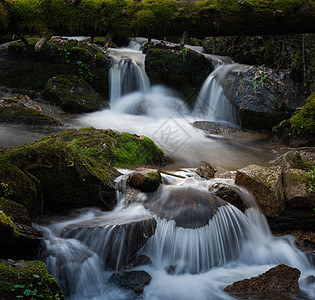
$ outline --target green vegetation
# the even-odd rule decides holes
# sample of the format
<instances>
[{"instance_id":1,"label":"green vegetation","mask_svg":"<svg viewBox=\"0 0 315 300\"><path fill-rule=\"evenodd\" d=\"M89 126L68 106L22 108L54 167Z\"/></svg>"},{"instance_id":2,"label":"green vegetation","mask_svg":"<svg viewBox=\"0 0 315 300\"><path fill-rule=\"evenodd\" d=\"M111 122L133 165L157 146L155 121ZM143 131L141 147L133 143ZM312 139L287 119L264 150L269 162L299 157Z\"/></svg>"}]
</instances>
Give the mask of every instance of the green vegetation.
<instances>
[{"instance_id":1,"label":"green vegetation","mask_svg":"<svg viewBox=\"0 0 315 300\"><path fill-rule=\"evenodd\" d=\"M273 1L265 0L211 0L190 2L171 0L144 0L140 1L128 0L85 0L69 2L62 0L41 1L29 0L2 0L0 8L1 15L0 24L3 28L17 28L35 33L44 33L50 30L67 34L95 34L100 35L109 33L119 36L129 36L144 35L160 37L179 34L186 30L194 36L209 36L219 32L223 34L248 33L254 34L258 32L267 33L278 29L282 31L306 32L311 31L314 15L314 7L306 0L277 0Z\"/></svg>"},{"instance_id":2,"label":"green vegetation","mask_svg":"<svg viewBox=\"0 0 315 300\"><path fill-rule=\"evenodd\" d=\"M308 98L307 102L302 110L298 113L290 118L291 128L294 135L300 135L313 136L314 138L315 132L315 92Z\"/></svg>"},{"instance_id":3,"label":"green vegetation","mask_svg":"<svg viewBox=\"0 0 315 300\"><path fill-rule=\"evenodd\" d=\"M12 262L0 261L0 298L9 300L14 299L42 299L59 300L64 299L63 294L56 281L52 276L48 274L44 263L39 261L22 261Z\"/></svg>"},{"instance_id":4,"label":"green vegetation","mask_svg":"<svg viewBox=\"0 0 315 300\"><path fill-rule=\"evenodd\" d=\"M18 237L19 235L19 230L17 226L15 225L14 224L10 218L10 217L7 216L4 211L0 210L0 232L2 236L4 236L8 233L10 234L8 235L13 235L14 237Z\"/></svg>"}]
</instances>

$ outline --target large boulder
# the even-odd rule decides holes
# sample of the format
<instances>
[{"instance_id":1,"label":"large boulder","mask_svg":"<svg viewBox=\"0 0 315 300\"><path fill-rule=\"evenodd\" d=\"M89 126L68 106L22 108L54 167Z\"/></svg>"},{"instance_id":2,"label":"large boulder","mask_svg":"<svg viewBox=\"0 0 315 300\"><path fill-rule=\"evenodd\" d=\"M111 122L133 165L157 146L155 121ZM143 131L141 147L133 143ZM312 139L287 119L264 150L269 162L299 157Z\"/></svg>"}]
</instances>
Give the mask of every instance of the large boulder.
<instances>
[{"instance_id":1,"label":"large boulder","mask_svg":"<svg viewBox=\"0 0 315 300\"><path fill-rule=\"evenodd\" d=\"M218 208L228 204L227 202L219 198L212 193L202 189L194 187L176 186L163 186L163 189L160 189L150 197L148 199L144 204L146 208L155 213L159 218L163 218L167 220L174 220L177 227L190 228L198 228L207 225L217 212Z\"/></svg>"},{"instance_id":2,"label":"large boulder","mask_svg":"<svg viewBox=\"0 0 315 300\"><path fill-rule=\"evenodd\" d=\"M159 187L161 180L161 176L158 170L154 169L138 168L137 169L133 171L131 175L129 176L128 181L129 186L140 190L144 192L153 192Z\"/></svg>"},{"instance_id":3,"label":"large boulder","mask_svg":"<svg viewBox=\"0 0 315 300\"><path fill-rule=\"evenodd\" d=\"M64 111L72 113L79 113L90 112L95 111L107 105L102 96L95 91L86 81L75 75L58 75L48 80L48 81L44 88L43 94L44 98L55 104L63 109Z\"/></svg>"},{"instance_id":4,"label":"large boulder","mask_svg":"<svg viewBox=\"0 0 315 300\"><path fill-rule=\"evenodd\" d=\"M256 165L251 165L237 171L235 180L235 184L246 188L250 192L252 193L255 198L258 205L263 213L267 216L275 217L280 215L284 210L286 206L286 203L283 191L282 176L282 172L280 167L264 167Z\"/></svg>"},{"instance_id":5,"label":"large boulder","mask_svg":"<svg viewBox=\"0 0 315 300\"><path fill-rule=\"evenodd\" d=\"M145 137L139 137L126 133L118 133L111 130L99 130L91 128L67 130L18 147L6 150L0 157L0 178L2 182L9 183L9 188L14 192L6 194L0 190L0 196L5 196L9 199L22 204L29 210L34 218L42 213L61 211L68 209L90 206L100 206L106 209L111 209L116 205L115 186L114 180L119 174L115 167L131 167L135 164L150 165L161 165L165 160L163 152L149 139Z\"/></svg>"},{"instance_id":6,"label":"large boulder","mask_svg":"<svg viewBox=\"0 0 315 300\"><path fill-rule=\"evenodd\" d=\"M64 296L54 277L48 274L44 263L40 261L9 261L0 260L0 298L10 300L21 298L30 298L34 299L38 296L44 299L64 299Z\"/></svg>"},{"instance_id":7,"label":"large boulder","mask_svg":"<svg viewBox=\"0 0 315 300\"><path fill-rule=\"evenodd\" d=\"M139 295L139 294L143 293L144 287L147 285L149 285L152 279L150 275L147 272L143 271L130 271L126 272L120 273L115 273L110 277L109 282L115 284L124 289L128 289L133 291L137 294Z\"/></svg>"},{"instance_id":8,"label":"large boulder","mask_svg":"<svg viewBox=\"0 0 315 300\"><path fill-rule=\"evenodd\" d=\"M290 169L305 169L308 167L308 163L304 160L302 158L299 152L295 151L289 151L268 163L268 166L272 167L277 166L281 167L283 170Z\"/></svg>"},{"instance_id":9,"label":"large boulder","mask_svg":"<svg viewBox=\"0 0 315 300\"><path fill-rule=\"evenodd\" d=\"M239 295L245 299L252 299L253 295L256 299L269 299L288 293L299 293L299 286L298 281L301 273L298 269L289 267L283 264L281 264L258 276L233 283L223 290L236 296Z\"/></svg>"},{"instance_id":10,"label":"large boulder","mask_svg":"<svg viewBox=\"0 0 315 300\"><path fill-rule=\"evenodd\" d=\"M219 79L221 85L224 89L227 97L236 108L238 110L243 128L258 130L270 130L282 120L290 117L297 107L304 105L305 99L300 93L294 83L287 74L280 74L271 69L242 65L235 65L227 75L223 78Z\"/></svg>"}]
</instances>

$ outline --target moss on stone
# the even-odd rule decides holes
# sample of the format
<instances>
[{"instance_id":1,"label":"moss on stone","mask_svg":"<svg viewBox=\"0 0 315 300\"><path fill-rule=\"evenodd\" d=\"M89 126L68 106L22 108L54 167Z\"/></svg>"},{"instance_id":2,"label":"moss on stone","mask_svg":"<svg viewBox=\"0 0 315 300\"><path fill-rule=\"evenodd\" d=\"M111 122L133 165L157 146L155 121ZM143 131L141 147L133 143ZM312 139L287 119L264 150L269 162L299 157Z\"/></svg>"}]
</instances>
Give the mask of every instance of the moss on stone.
<instances>
[{"instance_id":1,"label":"moss on stone","mask_svg":"<svg viewBox=\"0 0 315 300\"><path fill-rule=\"evenodd\" d=\"M315 92L311 94L307 100L307 102L302 110L298 113L292 117L290 119L291 127L294 135L300 135L313 136L314 138L315 132Z\"/></svg>"},{"instance_id":2,"label":"moss on stone","mask_svg":"<svg viewBox=\"0 0 315 300\"><path fill-rule=\"evenodd\" d=\"M161 165L165 163L165 158L162 150L157 147L152 140L146 137L141 137L127 133L121 133L117 138L117 147L115 152L117 157L116 167L129 167L150 166L148 165L155 166Z\"/></svg>"},{"instance_id":3,"label":"moss on stone","mask_svg":"<svg viewBox=\"0 0 315 300\"><path fill-rule=\"evenodd\" d=\"M9 123L19 123L28 125L39 126L58 126L62 124L50 116L48 116L41 112L31 108L26 107L22 104L15 104L14 101L19 99L12 99L10 105L0 106L0 122Z\"/></svg>"},{"instance_id":4,"label":"moss on stone","mask_svg":"<svg viewBox=\"0 0 315 300\"><path fill-rule=\"evenodd\" d=\"M58 75L48 80L48 81L44 88L43 95L45 98L63 109L64 110L71 113L76 113L91 112L99 109L105 106L106 103L102 96L95 91L86 81L75 75Z\"/></svg>"},{"instance_id":5,"label":"moss on stone","mask_svg":"<svg viewBox=\"0 0 315 300\"><path fill-rule=\"evenodd\" d=\"M4 211L0 210L0 232L2 236L8 234L18 238L19 234L19 230L17 226L15 225L14 224L10 218L10 217L7 216Z\"/></svg>"},{"instance_id":6,"label":"moss on stone","mask_svg":"<svg viewBox=\"0 0 315 300\"><path fill-rule=\"evenodd\" d=\"M0 211L3 211L13 222L18 223L25 224L29 226L31 226L31 221L29 213L27 209L22 205L14 201L6 199L5 197L0 197Z\"/></svg>"},{"instance_id":7,"label":"moss on stone","mask_svg":"<svg viewBox=\"0 0 315 300\"><path fill-rule=\"evenodd\" d=\"M9 300L21 298L26 299L42 299L59 300L64 299L63 293L57 283L54 277L48 274L44 263L39 261L20 261L14 262L0 261L0 298Z\"/></svg>"}]
</instances>

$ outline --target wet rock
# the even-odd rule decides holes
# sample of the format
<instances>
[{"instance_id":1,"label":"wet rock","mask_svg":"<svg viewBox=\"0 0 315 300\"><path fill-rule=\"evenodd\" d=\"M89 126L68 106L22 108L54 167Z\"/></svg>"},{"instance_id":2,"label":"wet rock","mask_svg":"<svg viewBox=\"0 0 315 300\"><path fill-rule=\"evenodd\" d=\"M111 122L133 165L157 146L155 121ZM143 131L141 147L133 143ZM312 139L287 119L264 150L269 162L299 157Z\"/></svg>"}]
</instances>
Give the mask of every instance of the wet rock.
<instances>
[{"instance_id":1,"label":"wet rock","mask_svg":"<svg viewBox=\"0 0 315 300\"><path fill-rule=\"evenodd\" d=\"M126 272L120 273L115 273L110 277L109 282L113 283L124 289L132 290L133 291L137 294L142 294L145 286L150 284L150 283L152 279L150 275L147 272L143 271L130 271Z\"/></svg>"},{"instance_id":2,"label":"wet rock","mask_svg":"<svg viewBox=\"0 0 315 300\"><path fill-rule=\"evenodd\" d=\"M235 178L235 171L234 173L228 170L218 166L215 169L215 176L216 178L233 179Z\"/></svg>"},{"instance_id":3,"label":"wet rock","mask_svg":"<svg viewBox=\"0 0 315 300\"><path fill-rule=\"evenodd\" d=\"M228 134L241 132L242 131L238 128L221 123L208 121L195 121L193 124L193 126L197 128L208 132L212 134Z\"/></svg>"},{"instance_id":4,"label":"wet rock","mask_svg":"<svg viewBox=\"0 0 315 300\"><path fill-rule=\"evenodd\" d=\"M206 162L204 161L200 163L196 170L196 172L199 176L204 178L206 179L210 179L215 177L215 171L213 167L209 164Z\"/></svg>"},{"instance_id":5,"label":"wet rock","mask_svg":"<svg viewBox=\"0 0 315 300\"><path fill-rule=\"evenodd\" d=\"M235 184L244 187L253 194L258 205L263 213L267 216L273 217L280 216L286 207L286 203L283 191L282 176L281 167L264 167L256 165L251 165L237 171L235 180Z\"/></svg>"},{"instance_id":6,"label":"wet rock","mask_svg":"<svg viewBox=\"0 0 315 300\"><path fill-rule=\"evenodd\" d=\"M134 268L140 266L148 265L152 265L152 261L151 258L145 255L139 255L133 263L132 261L132 268Z\"/></svg>"},{"instance_id":7,"label":"wet rock","mask_svg":"<svg viewBox=\"0 0 315 300\"><path fill-rule=\"evenodd\" d=\"M204 226L208 224L210 220L215 214L220 206L227 205L227 202L219 198L212 193L195 187L173 186L163 186L163 189L159 190L144 203L145 207L156 214L159 218L164 218L168 220L174 220L177 227L190 228L196 228Z\"/></svg>"},{"instance_id":8,"label":"wet rock","mask_svg":"<svg viewBox=\"0 0 315 300\"><path fill-rule=\"evenodd\" d=\"M138 189L144 192L153 192L159 187L161 180L161 176L158 170L154 169L139 168L135 170L134 170L130 176L129 175L128 182L129 186L134 187L132 188Z\"/></svg>"},{"instance_id":9,"label":"wet rock","mask_svg":"<svg viewBox=\"0 0 315 300\"><path fill-rule=\"evenodd\" d=\"M215 195L224 200L235 206L243 212L245 211L246 207L242 199L239 194L232 189L229 185L222 183L217 183L213 185L212 186L211 192Z\"/></svg>"},{"instance_id":10,"label":"wet rock","mask_svg":"<svg viewBox=\"0 0 315 300\"><path fill-rule=\"evenodd\" d=\"M72 113L78 113L91 112L99 109L106 106L106 103L102 96L95 91L87 82L75 75L58 75L48 80L48 81L44 88L43 94L44 98L55 104L63 109L64 111Z\"/></svg>"},{"instance_id":11,"label":"wet rock","mask_svg":"<svg viewBox=\"0 0 315 300\"><path fill-rule=\"evenodd\" d=\"M311 248L315 250L315 232L305 232L300 230L296 230L290 233L294 236L295 236L295 241L298 246L307 248Z\"/></svg>"},{"instance_id":12,"label":"wet rock","mask_svg":"<svg viewBox=\"0 0 315 300\"><path fill-rule=\"evenodd\" d=\"M137 216L137 218L129 217L108 217L104 217L96 218L91 222L76 224L72 226L68 226L63 232L63 236L67 238L74 238L80 240L89 247L95 250L101 258L106 269L114 270L130 268L136 260L138 251L142 248L149 238L154 235L157 224L155 219L150 216ZM102 239L102 243L96 242Z\"/></svg>"},{"instance_id":13,"label":"wet rock","mask_svg":"<svg viewBox=\"0 0 315 300\"><path fill-rule=\"evenodd\" d=\"M236 108L240 115L242 126L244 128L258 130L271 130L272 127L278 124L283 120L291 117L297 107L304 105L305 99L292 80L287 74L280 74L273 70L268 68L260 68L244 65L235 65L231 72L220 83L226 90L226 96Z\"/></svg>"},{"instance_id":14,"label":"wet rock","mask_svg":"<svg viewBox=\"0 0 315 300\"><path fill-rule=\"evenodd\" d=\"M315 203L315 191L313 192L311 188L312 182L307 174L304 170L294 169L288 169L284 171L283 176L284 193L289 207L294 208L300 208L311 209Z\"/></svg>"},{"instance_id":15,"label":"wet rock","mask_svg":"<svg viewBox=\"0 0 315 300\"><path fill-rule=\"evenodd\" d=\"M233 283L223 290L236 296L240 295L243 298L248 299L252 299L251 297L262 299L266 299L267 294L269 298L278 296L282 293L299 293L299 286L298 281L301 273L298 269L289 267L283 264L281 264L258 276Z\"/></svg>"},{"instance_id":16,"label":"wet rock","mask_svg":"<svg viewBox=\"0 0 315 300\"><path fill-rule=\"evenodd\" d=\"M308 164L302 158L299 152L295 151L289 151L282 155L276 159L269 162L267 166L275 167L273 166L278 166L285 170L288 169L304 169L306 168Z\"/></svg>"}]
</instances>

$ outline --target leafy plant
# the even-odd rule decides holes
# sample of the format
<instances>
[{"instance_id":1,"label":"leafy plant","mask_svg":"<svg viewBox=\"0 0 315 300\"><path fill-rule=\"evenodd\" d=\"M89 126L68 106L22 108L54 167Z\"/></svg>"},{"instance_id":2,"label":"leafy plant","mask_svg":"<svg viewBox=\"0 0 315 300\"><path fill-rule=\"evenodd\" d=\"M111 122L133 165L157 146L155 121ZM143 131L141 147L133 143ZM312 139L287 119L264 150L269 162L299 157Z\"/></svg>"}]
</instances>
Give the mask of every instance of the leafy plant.
<instances>
[{"instance_id":1,"label":"leafy plant","mask_svg":"<svg viewBox=\"0 0 315 300\"><path fill-rule=\"evenodd\" d=\"M184 62L187 62L189 57L189 49L185 48L183 48L180 52L180 53L182 56Z\"/></svg>"},{"instance_id":2,"label":"leafy plant","mask_svg":"<svg viewBox=\"0 0 315 300\"><path fill-rule=\"evenodd\" d=\"M5 197L9 197L8 196L13 194L13 190L9 187L10 183L8 182L1 182L0 185L2 189L2 191Z\"/></svg>"},{"instance_id":3,"label":"leafy plant","mask_svg":"<svg viewBox=\"0 0 315 300\"><path fill-rule=\"evenodd\" d=\"M63 48L58 48L59 52L59 55L62 56L62 57L64 61L64 63L69 64L70 62L70 53L67 49Z\"/></svg>"},{"instance_id":4,"label":"leafy plant","mask_svg":"<svg viewBox=\"0 0 315 300\"><path fill-rule=\"evenodd\" d=\"M254 77L253 82L255 92L256 92L259 85L260 83L262 87L265 85L263 84L269 81L268 78L268 76L266 72L261 70L260 70L256 72Z\"/></svg>"},{"instance_id":5,"label":"leafy plant","mask_svg":"<svg viewBox=\"0 0 315 300\"><path fill-rule=\"evenodd\" d=\"M309 192L314 192L315 190L315 165L312 165L312 166L309 172L307 172L307 174L311 181L312 182L309 188ZM315 210L315 207L314 208Z\"/></svg>"}]
</instances>

